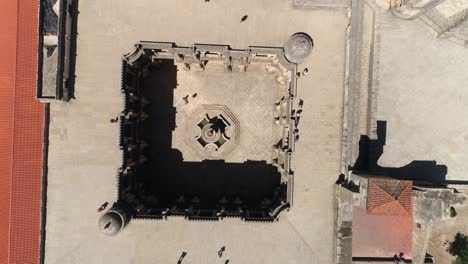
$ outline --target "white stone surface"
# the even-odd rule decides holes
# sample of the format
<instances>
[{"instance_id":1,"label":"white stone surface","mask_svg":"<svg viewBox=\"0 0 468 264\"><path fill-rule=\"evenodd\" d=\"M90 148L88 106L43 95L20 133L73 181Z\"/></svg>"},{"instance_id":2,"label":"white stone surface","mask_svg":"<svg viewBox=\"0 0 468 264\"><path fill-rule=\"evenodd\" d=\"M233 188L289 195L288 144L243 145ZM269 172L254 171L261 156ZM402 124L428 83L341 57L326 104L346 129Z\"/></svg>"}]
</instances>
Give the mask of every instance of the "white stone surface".
<instances>
[{"instance_id":1,"label":"white stone surface","mask_svg":"<svg viewBox=\"0 0 468 264\"><path fill-rule=\"evenodd\" d=\"M201 157L186 143L187 138L186 128L188 124L195 126L194 120L190 119L191 113L204 104L218 104L227 106L240 123L240 139L235 148L228 155L223 157L226 162L234 162L241 163L247 160L266 160L270 165L273 153L273 147L281 138L282 127L274 124L275 110L274 104L281 98L280 94L285 92L284 85L280 85L276 80L274 74L267 73L264 68L265 63L251 65L246 72L227 72L207 69L203 72L193 71L178 71L177 81L178 85L174 92L174 103L177 110L176 119L176 128L173 134L173 147L182 151L184 161L200 161ZM189 98L189 104L184 104L183 96L196 94L196 98Z\"/></svg>"},{"instance_id":2,"label":"white stone surface","mask_svg":"<svg viewBox=\"0 0 468 264\"><path fill-rule=\"evenodd\" d=\"M232 263L333 263L335 181L340 171L340 158L345 41L345 32L348 22L346 11L294 9L291 1L273 0L210 1L210 2L186 0L163 1L81 0L79 9L76 78L76 99L68 103L51 104L50 138L45 262L49 264L97 263L134 264L157 263L176 263L183 250L188 253L183 263L225 263L226 258ZM171 217L168 221L133 221L116 237L108 237L98 231L96 210L106 200L112 203L116 198L116 173L121 161L118 143L118 125L108 122L122 110L122 98L120 92L121 55L132 50L132 45L139 40L168 41L188 46L194 43L228 44L236 48L245 48L250 45L281 47L289 36L297 32L306 32L314 38L314 51L298 69L309 68L309 74L298 79L298 96L304 100L304 109L300 124L300 136L293 163L295 175L294 205L289 213L283 213L277 223L249 223L238 220L226 220L218 222L192 222ZM221 260L216 253L223 244L227 249ZM241 17L246 14L250 17L245 22L239 23Z\"/></svg>"},{"instance_id":3,"label":"white stone surface","mask_svg":"<svg viewBox=\"0 0 468 264\"><path fill-rule=\"evenodd\" d=\"M379 93L377 119L387 121L387 135L384 153L378 162L380 166L391 167L399 167L407 164L414 160L435 160L437 163L448 167L447 180L468 180L467 170L468 150L468 92L466 85L468 81L468 49L457 45L447 40L437 40L416 23L395 18L387 17L382 26L380 55Z\"/></svg>"},{"instance_id":4,"label":"white stone surface","mask_svg":"<svg viewBox=\"0 0 468 264\"><path fill-rule=\"evenodd\" d=\"M443 15L445 18L449 18L457 14L461 11L468 8L468 0L446 0L436 7L435 7L439 13Z\"/></svg>"}]
</instances>

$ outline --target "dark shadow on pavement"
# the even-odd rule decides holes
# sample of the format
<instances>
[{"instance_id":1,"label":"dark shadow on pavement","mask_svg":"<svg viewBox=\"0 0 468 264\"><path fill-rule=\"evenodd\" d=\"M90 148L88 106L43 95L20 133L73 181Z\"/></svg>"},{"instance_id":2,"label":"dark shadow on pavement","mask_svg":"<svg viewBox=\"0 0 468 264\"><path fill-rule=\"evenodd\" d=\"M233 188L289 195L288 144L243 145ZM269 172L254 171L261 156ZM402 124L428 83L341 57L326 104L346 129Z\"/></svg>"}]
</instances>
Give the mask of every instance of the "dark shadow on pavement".
<instances>
[{"instance_id":1,"label":"dark shadow on pavement","mask_svg":"<svg viewBox=\"0 0 468 264\"><path fill-rule=\"evenodd\" d=\"M172 148L172 135L176 127L176 109L174 105L174 89L177 89L177 75L178 71L173 60L165 60L150 67L148 76L141 79L141 96L152 102L143 110L149 117L145 120L139 122L137 131L123 131L123 135L133 135L147 142L149 146L143 153L149 160L138 168L132 180L127 179L121 182L120 188L126 188L134 182L137 199L144 202L146 209L140 213L148 215L158 215L167 208L174 212L182 214L195 208L209 211L215 209L219 212L225 203L226 211L230 208L238 214L246 208L263 211L280 200L285 190L285 185L281 183L281 177L277 168L263 160L247 160L242 163L227 163L222 160L184 161L183 154L180 150ZM131 83L134 76L127 75L125 81ZM154 211L150 208L159 208ZM209 216L213 216L212 211Z\"/></svg>"},{"instance_id":2,"label":"dark shadow on pavement","mask_svg":"<svg viewBox=\"0 0 468 264\"><path fill-rule=\"evenodd\" d=\"M420 185L435 186L445 186L448 182L446 179L448 168L444 165L438 165L434 160L416 160L402 167L397 168L393 167L383 167L378 165L378 161L384 151L384 147L386 140L386 121L377 121L377 139L374 140L362 134L359 143L359 155L352 169L354 171L358 174L361 173L386 176L402 180L412 180Z\"/></svg>"}]
</instances>

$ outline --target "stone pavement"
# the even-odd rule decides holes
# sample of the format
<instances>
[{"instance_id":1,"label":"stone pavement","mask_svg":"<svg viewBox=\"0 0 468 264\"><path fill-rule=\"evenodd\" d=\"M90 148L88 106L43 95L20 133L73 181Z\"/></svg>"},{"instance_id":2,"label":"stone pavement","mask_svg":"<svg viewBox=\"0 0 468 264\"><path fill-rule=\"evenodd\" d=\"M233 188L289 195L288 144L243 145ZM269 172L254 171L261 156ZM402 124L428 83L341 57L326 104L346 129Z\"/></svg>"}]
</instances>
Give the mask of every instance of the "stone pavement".
<instances>
[{"instance_id":1,"label":"stone pavement","mask_svg":"<svg viewBox=\"0 0 468 264\"><path fill-rule=\"evenodd\" d=\"M334 209L335 181L340 171L342 108L345 53L345 34L348 21L346 10L295 9L290 1L274 0L221 2L217 1L149 1L81 0L79 8L76 77L76 100L51 105L45 263L63 263L139 263L175 263L184 250L188 253L182 263L225 263L226 258L232 263L332 263L334 243ZM113 202L116 198L116 172L122 160L118 144L118 125L108 122L121 112L123 100L120 89L121 56L133 49L132 45L139 40L166 41L188 46L195 43L228 44L235 48L245 48L250 45L282 47L289 36L297 32L306 32L314 38L315 46L313 52L298 68L309 68L309 74L298 79L298 97L304 99L304 110L299 127L300 139L297 145L293 163L295 174L294 204L291 210L281 215L279 221L274 223L253 223L232 219L215 222L195 222L174 218L163 221L132 221L122 233L114 237L108 237L98 231L96 209L105 201ZM227 248L222 260L216 253L223 244ZM241 17L246 14L250 17L245 22L239 23Z\"/></svg>"},{"instance_id":2,"label":"stone pavement","mask_svg":"<svg viewBox=\"0 0 468 264\"><path fill-rule=\"evenodd\" d=\"M240 123L240 140L234 150L224 158L226 162L244 162L248 159L253 160L264 160L271 164L273 146L281 139L281 127L274 124L275 103L280 99L279 95L282 87L275 79L274 75L266 72L263 64L249 66L248 72L227 72L208 69L204 72L179 70L177 79L178 85L174 92L174 103L177 110L176 119L176 128L173 134L173 148L179 149L183 154L184 161L200 161L200 157L186 144L186 118L203 104L217 104L227 106ZM183 97L187 95L191 96L196 93L196 98L189 98L189 104L184 104ZM178 65L178 69L183 68Z\"/></svg>"},{"instance_id":3,"label":"stone pavement","mask_svg":"<svg viewBox=\"0 0 468 264\"><path fill-rule=\"evenodd\" d=\"M389 16L382 18L381 32L380 63L378 94L377 119L387 121L387 136L383 154L378 162L380 166L389 167L401 167L415 160L435 160L439 164L446 165L448 169L446 180L468 180L466 160L468 159L468 118L465 114L468 110L468 91L465 85L468 81L468 50L449 41L435 39L418 24L413 21L405 21Z\"/></svg>"},{"instance_id":4,"label":"stone pavement","mask_svg":"<svg viewBox=\"0 0 468 264\"><path fill-rule=\"evenodd\" d=\"M386 9L378 7L374 1L366 1L364 5L363 32L360 48L361 64L359 68L350 68L350 84L346 99L349 106L346 113L355 115L348 119L356 123L347 125L349 130L353 125L358 128L353 131L346 131L350 139L359 139L359 135L366 135L375 140L377 136L375 132L376 120L387 121L387 128L385 149L377 164L383 167L398 168L416 160L434 161L448 167L447 180L458 180L467 181L465 166L467 139L466 133L468 121L463 113L468 112L467 95L464 85L468 77L466 72L468 53L464 48L444 39L435 39L417 21L405 21L391 16ZM347 263L346 229L347 225L346 218L347 196L339 203L340 215L338 219L339 255ZM357 153L358 146L357 142L349 145L346 153L350 152L345 158L352 162ZM421 180L432 167L422 172L413 172L413 176L418 176ZM351 73L361 74L360 78L354 79ZM360 88L353 90L351 80L359 84L353 86Z\"/></svg>"},{"instance_id":5,"label":"stone pavement","mask_svg":"<svg viewBox=\"0 0 468 264\"><path fill-rule=\"evenodd\" d=\"M468 204L465 199L465 202L461 203L455 203L451 205L456 209L457 215L456 217L447 219L442 222L437 222L432 225L432 229L430 239L428 245L428 253L434 256L437 263L451 264L455 257L451 255L447 250L447 246L446 242L453 242L454 239L457 232L461 232L463 234L468 234ZM468 188L464 187L461 187L456 189L467 197L468 197Z\"/></svg>"}]
</instances>

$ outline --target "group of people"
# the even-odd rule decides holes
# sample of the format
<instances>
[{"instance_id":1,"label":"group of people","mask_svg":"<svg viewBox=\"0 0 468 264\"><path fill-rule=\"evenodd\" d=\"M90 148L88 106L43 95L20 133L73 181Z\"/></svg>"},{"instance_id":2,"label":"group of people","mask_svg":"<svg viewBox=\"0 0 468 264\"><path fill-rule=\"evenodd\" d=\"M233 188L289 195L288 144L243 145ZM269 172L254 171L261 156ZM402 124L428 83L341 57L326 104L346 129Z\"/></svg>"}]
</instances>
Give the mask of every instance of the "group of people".
<instances>
[{"instance_id":1,"label":"group of people","mask_svg":"<svg viewBox=\"0 0 468 264\"><path fill-rule=\"evenodd\" d=\"M296 74L296 78L298 78L302 75L304 76L308 75L309 71L308 68L304 68L304 70L303 70L301 74L301 72L297 72Z\"/></svg>"},{"instance_id":2,"label":"group of people","mask_svg":"<svg viewBox=\"0 0 468 264\"><path fill-rule=\"evenodd\" d=\"M103 203L97 210L98 213L100 213L104 211L107 207L110 204L107 201ZM106 229L110 227L111 223L110 220L109 223L108 221L104 227L104 229Z\"/></svg>"},{"instance_id":3,"label":"group of people","mask_svg":"<svg viewBox=\"0 0 468 264\"><path fill-rule=\"evenodd\" d=\"M303 109L302 110L304 102L302 99L299 99L298 104L298 109L296 110L292 110L292 117L294 120L294 129L293 133L295 142L297 142L299 139L299 131L298 127L301 116Z\"/></svg>"},{"instance_id":4,"label":"group of people","mask_svg":"<svg viewBox=\"0 0 468 264\"><path fill-rule=\"evenodd\" d=\"M197 97L198 94L196 93L192 94L191 96L187 95L186 94L183 98L184 103L187 104L189 103L189 98L193 98L192 99Z\"/></svg>"},{"instance_id":5,"label":"group of people","mask_svg":"<svg viewBox=\"0 0 468 264\"><path fill-rule=\"evenodd\" d=\"M298 104L298 109L296 110L292 110L292 117L294 120L294 129L293 133L294 137L294 141L297 142L299 141L299 131L298 127L301 116L303 110L302 109L304 102L302 99L299 99ZM308 75L309 71L308 68L304 68L303 72L302 70L302 75ZM301 75L301 72L297 72L296 76L298 79Z\"/></svg>"},{"instance_id":6,"label":"group of people","mask_svg":"<svg viewBox=\"0 0 468 264\"><path fill-rule=\"evenodd\" d=\"M297 142L299 139L299 131L298 127L301 116L303 109L302 110L304 102L302 99L299 99L297 106L297 109L293 109L291 112L291 119L294 120L294 129L293 133L295 142ZM278 108L285 98L285 96L284 96L276 103L275 104ZM274 120L279 121L281 118L281 117L278 116L274 118L276 119ZM282 118L286 118L286 116L282 117Z\"/></svg>"},{"instance_id":7,"label":"group of people","mask_svg":"<svg viewBox=\"0 0 468 264\"><path fill-rule=\"evenodd\" d=\"M100 213L104 211L107 207L110 204L107 201L103 203L97 210L98 213ZM109 223L108 221L104 227L104 229L106 229L110 227L111 223L110 220Z\"/></svg>"},{"instance_id":8,"label":"group of people","mask_svg":"<svg viewBox=\"0 0 468 264\"><path fill-rule=\"evenodd\" d=\"M187 256L187 252L183 251L179 258L177 263L180 264L182 264L183 259ZM217 253L219 258L221 258L226 249L223 245ZM229 259L225 259L227 260L223 263L225 264L228 264L229 263Z\"/></svg>"}]
</instances>

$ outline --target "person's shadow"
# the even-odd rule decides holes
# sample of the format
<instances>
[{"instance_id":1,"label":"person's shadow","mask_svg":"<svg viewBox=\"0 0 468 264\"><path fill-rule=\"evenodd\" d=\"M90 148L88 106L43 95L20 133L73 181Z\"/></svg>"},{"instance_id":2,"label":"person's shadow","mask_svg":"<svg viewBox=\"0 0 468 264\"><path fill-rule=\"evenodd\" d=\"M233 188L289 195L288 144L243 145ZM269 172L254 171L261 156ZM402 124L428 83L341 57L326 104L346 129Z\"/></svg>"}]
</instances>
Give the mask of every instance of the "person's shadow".
<instances>
[{"instance_id":1,"label":"person's shadow","mask_svg":"<svg viewBox=\"0 0 468 264\"><path fill-rule=\"evenodd\" d=\"M185 252L182 252L181 256L180 256L178 261L177 264L181 264L184 258L187 254L187 252L183 251Z\"/></svg>"}]
</instances>

